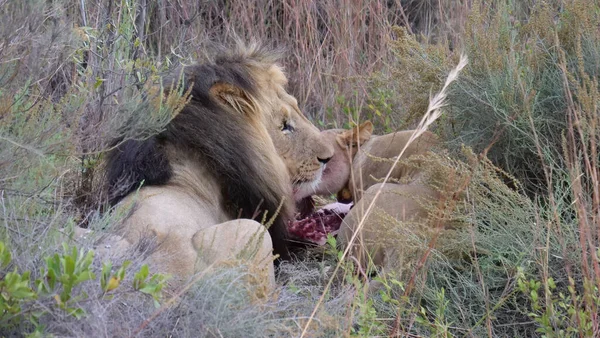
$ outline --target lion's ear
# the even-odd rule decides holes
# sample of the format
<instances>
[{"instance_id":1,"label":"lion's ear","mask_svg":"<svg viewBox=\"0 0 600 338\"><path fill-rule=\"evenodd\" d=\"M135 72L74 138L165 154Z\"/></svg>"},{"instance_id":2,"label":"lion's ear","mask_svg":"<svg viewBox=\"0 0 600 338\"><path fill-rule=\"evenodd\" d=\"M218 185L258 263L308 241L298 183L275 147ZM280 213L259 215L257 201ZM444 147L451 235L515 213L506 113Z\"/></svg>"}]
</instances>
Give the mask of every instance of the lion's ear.
<instances>
[{"instance_id":1,"label":"lion's ear","mask_svg":"<svg viewBox=\"0 0 600 338\"><path fill-rule=\"evenodd\" d=\"M356 126L349 130L346 130L336 136L336 140L339 145L343 148L357 148L359 144L363 144L370 139L373 129L373 125L370 121L366 121L358 126Z\"/></svg>"},{"instance_id":2,"label":"lion's ear","mask_svg":"<svg viewBox=\"0 0 600 338\"><path fill-rule=\"evenodd\" d=\"M249 94L244 90L236 86L223 82L216 82L210 89L210 95L221 104L234 110L244 115L252 114L254 105L252 104L252 100Z\"/></svg>"},{"instance_id":3,"label":"lion's ear","mask_svg":"<svg viewBox=\"0 0 600 338\"><path fill-rule=\"evenodd\" d=\"M362 144L370 139L371 136L373 131L373 125L371 121L366 121L359 125L357 131L356 127L353 129L354 135L355 133L360 144Z\"/></svg>"}]
</instances>

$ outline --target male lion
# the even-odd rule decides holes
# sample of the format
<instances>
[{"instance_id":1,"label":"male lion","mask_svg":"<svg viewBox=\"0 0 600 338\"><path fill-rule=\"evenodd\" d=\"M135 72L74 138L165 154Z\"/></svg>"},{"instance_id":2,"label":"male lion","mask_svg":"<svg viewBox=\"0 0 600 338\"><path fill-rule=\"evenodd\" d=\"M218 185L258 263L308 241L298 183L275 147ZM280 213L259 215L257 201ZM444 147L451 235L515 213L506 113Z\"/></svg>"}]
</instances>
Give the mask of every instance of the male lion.
<instances>
[{"instance_id":1,"label":"male lion","mask_svg":"<svg viewBox=\"0 0 600 338\"><path fill-rule=\"evenodd\" d=\"M161 245L151 257L170 272L180 276L186 276L209 266L252 251L253 262L261 264L273 279L272 249L283 258L288 257L286 242L286 222L293 217L292 183L296 186L312 185L320 179L324 165L333 154L332 147L323 141L318 130L299 110L296 99L285 91L287 80L278 62L278 54L254 45L220 53L211 63L183 67L165 82L172 83L182 72L185 89L191 90L191 101L167 126L165 131L144 141L127 140L108 155L108 179L113 204L126 205L135 202L135 207L122 228L122 235L131 244L148 235L155 237ZM265 217L274 219L266 234L263 226L252 219Z\"/></svg>"}]
</instances>

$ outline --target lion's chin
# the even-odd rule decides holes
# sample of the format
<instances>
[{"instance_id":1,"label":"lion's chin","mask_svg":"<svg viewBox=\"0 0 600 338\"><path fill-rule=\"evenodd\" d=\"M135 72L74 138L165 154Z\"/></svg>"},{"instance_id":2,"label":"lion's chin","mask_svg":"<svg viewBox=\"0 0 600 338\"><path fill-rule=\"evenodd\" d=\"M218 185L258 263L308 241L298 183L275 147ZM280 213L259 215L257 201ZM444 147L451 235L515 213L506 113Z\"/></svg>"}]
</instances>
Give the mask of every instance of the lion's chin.
<instances>
[{"instance_id":1,"label":"lion's chin","mask_svg":"<svg viewBox=\"0 0 600 338\"><path fill-rule=\"evenodd\" d=\"M314 178L311 180L307 180L294 182L293 187L293 196L295 201L299 201L306 197L310 196L315 194L317 188L322 182L324 166L321 166L319 170L314 174Z\"/></svg>"}]
</instances>

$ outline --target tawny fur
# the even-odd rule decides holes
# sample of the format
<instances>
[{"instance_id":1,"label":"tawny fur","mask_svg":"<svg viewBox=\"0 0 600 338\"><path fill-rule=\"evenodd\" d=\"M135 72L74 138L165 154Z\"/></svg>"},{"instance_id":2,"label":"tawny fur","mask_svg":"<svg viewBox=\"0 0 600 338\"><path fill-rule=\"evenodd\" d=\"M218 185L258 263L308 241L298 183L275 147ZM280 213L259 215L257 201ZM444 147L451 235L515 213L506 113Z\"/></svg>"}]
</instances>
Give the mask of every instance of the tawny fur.
<instances>
[{"instance_id":1,"label":"tawny fur","mask_svg":"<svg viewBox=\"0 0 600 338\"><path fill-rule=\"evenodd\" d=\"M379 136L374 135L360 147L352 162L351 176L348 182L347 187L351 193L352 197L356 200L360 199L362 192L375 184L379 183L387 174L392 166L395 159L406 145L414 130L406 130ZM419 155L423 155L439 146L438 136L426 130L422 135L410 144L404 152L399 162L394 168L390 176L392 182L401 182L406 183L411 182L418 178L421 171L418 164L413 161L409 164L405 162Z\"/></svg>"},{"instance_id":2,"label":"tawny fur","mask_svg":"<svg viewBox=\"0 0 600 338\"><path fill-rule=\"evenodd\" d=\"M380 136L372 134L373 126L369 120L349 130L343 129L331 129L322 131L323 138L332 145L334 151L333 155L323 171L323 175L318 185L311 187L307 187L293 191L296 201L312 195L329 195L337 193L339 198L350 200L358 200L362 191L379 182L386 176L396 157L403 149L414 131L412 130L400 131ZM417 178L420 171L418 167L418 161L412 160L409 166L405 160L422 155L439 147L439 142L437 136L430 132L426 131L406 148L400 162L394 168L390 176L391 182L410 182Z\"/></svg>"},{"instance_id":3,"label":"tawny fur","mask_svg":"<svg viewBox=\"0 0 600 338\"><path fill-rule=\"evenodd\" d=\"M332 145L333 149L333 155L326 165L319 184L312 186L304 186L294 190L294 196L297 202L305 198L314 195L329 195L338 193L347 186L351 176L352 162L358 150L360 145L364 145L371 137L373 128L372 122L368 121L349 130L343 129L330 129L322 131L321 133L325 141Z\"/></svg>"},{"instance_id":4,"label":"tawny fur","mask_svg":"<svg viewBox=\"0 0 600 338\"><path fill-rule=\"evenodd\" d=\"M363 269L369 266L374 266L380 268L390 268L398 265L398 261L406 257L400 257L411 250L405 247L409 242L409 238L424 234L424 230L432 221L435 214L433 205L440 197L440 193L425 183L417 181L410 184L382 183L376 183L365 190L361 198L345 217L338 235L338 240L343 246L347 246L354 233L359 229L359 224L363 223L352 246L351 255L357 259ZM381 187L381 192L375 201L374 206L363 222L363 218Z\"/></svg>"}]
</instances>

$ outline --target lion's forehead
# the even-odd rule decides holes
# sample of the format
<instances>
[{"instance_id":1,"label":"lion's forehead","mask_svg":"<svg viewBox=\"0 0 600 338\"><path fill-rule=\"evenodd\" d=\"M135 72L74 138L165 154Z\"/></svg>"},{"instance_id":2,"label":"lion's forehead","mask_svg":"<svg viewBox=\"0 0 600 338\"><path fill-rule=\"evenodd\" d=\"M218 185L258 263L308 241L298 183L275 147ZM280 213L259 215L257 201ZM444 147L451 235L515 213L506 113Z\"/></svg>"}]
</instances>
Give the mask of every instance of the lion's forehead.
<instances>
[{"instance_id":1,"label":"lion's forehead","mask_svg":"<svg viewBox=\"0 0 600 338\"><path fill-rule=\"evenodd\" d=\"M313 127L312 123L311 123L301 111L298 106L297 101L293 96L284 91L278 93L271 102L272 107L271 112L273 118L286 119L293 119L294 124L303 124L305 123ZM282 121L277 120L276 123L281 123Z\"/></svg>"},{"instance_id":2,"label":"lion's forehead","mask_svg":"<svg viewBox=\"0 0 600 338\"><path fill-rule=\"evenodd\" d=\"M250 70L254 82L264 91L268 93L275 93L278 97L283 94L287 94L285 88L288 84L288 80L281 68L277 65L270 65L266 70L266 72L264 68L255 68Z\"/></svg>"},{"instance_id":3,"label":"lion's forehead","mask_svg":"<svg viewBox=\"0 0 600 338\"><path fill-rule=\"evenodd\" d=\"M275 64L270 67L270 68L268 72L270 78L273 83L282 87L286 86L288 82L288 80L283 71L282 67L276 64Z\"/></svg>"}]
</instances>

